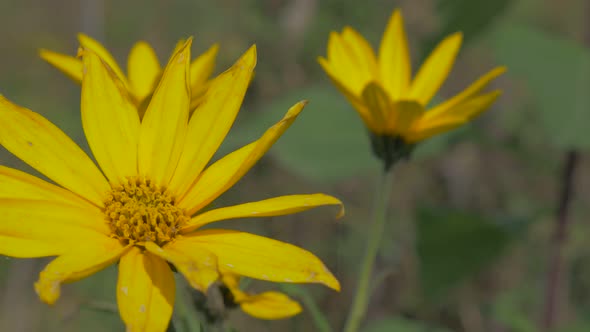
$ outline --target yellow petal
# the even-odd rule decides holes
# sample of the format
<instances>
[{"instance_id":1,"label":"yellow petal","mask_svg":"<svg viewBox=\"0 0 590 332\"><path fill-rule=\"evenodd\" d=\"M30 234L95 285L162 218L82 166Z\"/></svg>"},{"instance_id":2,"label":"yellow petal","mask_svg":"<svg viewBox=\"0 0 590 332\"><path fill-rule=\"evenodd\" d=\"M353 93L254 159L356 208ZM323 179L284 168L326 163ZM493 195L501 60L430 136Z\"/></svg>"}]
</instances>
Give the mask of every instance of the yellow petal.
<instances>
[{"instance_id":1,"label":"yellow petal","mask_svg":"<svg viewBox=\"0 0 590 332\"><path fill-rule=\"evenodd\" d=\"M240 303L240 306L243 311L252 316L261 319L273 320L276 319L283 319L291 317L300 313L302 309L299 303L293 300L286 295L282 293L271 291L249 296Z\"/></svg>"},{"instance_id":2,"label":"yellow petal","mask_svg":"<svg viewBox=\"0 0 590 332\"><path fill-rule=\"evenodd\" d=\"M239 288L239 275L224 271L222 274L222 282L230 291L233 297L233 301L241 306L241 309L248 314L259 319L281 319L291 317L301 312L302 308L297 302L291 299L287 295L277 292L271 291L253 295L248 294Z\"/></svg>"},{"instance_id":3,"label":"yellow petal","mask_svg":"<svg viewBox=\"0 0 590 332\"><path fill-rule=\"evenodd\" d=\"M436 93L442 84L446 79L453 65L462 42L462 33L456 33L449 36L439 43L422 65L411 85L409 99L417 101L425 107L431 99Z\"/></svg>"},{"instance_id":4,"label":"yellow petal","mask_svg":"<svg viewBox=\"0 0 590 332\"><path fill-rule=\"evenodd\" d=\"M349 58L347 57L347 53L343 47L341 37L339 33L332 31L329 36L327 46L327 58L329 63L333 64L334 69L339 71L338 73L350 64Z\"/></svg>"},{"instance_id":5,"label":"yellow petal","mask_svg":"<svg viewBox=\"0 0 590 332\"><path fill-rule=\"evenodd\" d=\"M215 65L216 60L216 56L218 52L219 46L218 44L214 44L205 52L196 58L191 62L190 69L190 78L191 86L194 98L194 93L200 89L205 83L209 78L213 72Z\"/></svg>"},{"instance_id":6,"label":"yellow petal","mask_svg":"<svg viewBox=\"0 0 590 332\"><path fill-rule=\"evenodd\" d=\"M376 79L377 72L368 68L367 64L363 62L363 52L359 57L355 48L359 48L357 44L352 37L351 28L346 28L347 32L347 41L344 37L344 33L341 35L335 32L331 32L328 44L328 60L332 68L332 72L338 79L341 82L355 95L360 95L365 85L372 80Z\"/></svg>"},{"instance_id":7,"label":"yellow petal","mask_svg":"<svg viewBox=\"0 0 590 332\"><path fill-rule=\"evenodd\" d=\"M243 98L249 85L256 62L256 49L253 45L231 68L214 79L205 95L205 99L191 117L189 125L183 152L172 180L169 185L170 190L180 195L184 194L204 168L221 144L232 125L240 109Z\"/></svg>"},{"instance_id":8,"label":"yellow petal","mask_svg":"<svg viewBox=\"0 0 590 332\"><path fill-rule=\"evenodd\" d=\"M69 191L21 171L0 165L0 199L5 198L35 200L43 200L68 204L91 209L98 209L94 205Z\"/></svg>"},{"instance_id":9,"label":"yellow petal","mask_svg":"<svg viewBox=\"0 0 590 332\"><path fill-rule=\"evenodd\" d=\"M336 198L325 194L312 194L310 195L294 195L284 196L217 209L207 211L193 218L186 226L181 229L183 233L189 232L195 229L216 221L241 218L280 216L305 211L317 207L327 205L338 205L341 207L339 216L344 215L344 208L342 202Z\"/></svg>"},{"instance_id":10,"label":"yellow petal","mask_svg":"<svg viewBox=\"0 0 590 332\"><path fill-rule=\"evenodd\" d=\"M336 87L347 99L355 109L358 113L368 128L373 131L377 131L378 127L373 123L374 121L371 116L367 108L364 104L360 96L354 95L352 91L347 87L345 83L345 79L339 79L334 72L333 64L329 63L325 58L319 57L318 61L332 82Z\"/></svg>"},{"instance_id":11,"label":"yellow petal","mask_svg":"<svg viewBox=\"0 0 590 332\"><path fill-rule=\"evenodd\" d=\"M363 101L370 113L373 123L375 127L373 131L376 134L384 134L387 127L387 121L393 111L392 102L385 92L377 82L371 82L363 89L362 96Z\"/></svg>"},{"instance_id":12,"label":"yellow petal","mask_svg":"<svg viewBox=\"0 0 590 332\"><path fill-rule=\"evenodd\" d=\"M436 113L431 115L430 112L427 112L424 121L439 120L449 117L452 118L461 117L468 120L471 119L489 108L502 93L498 90L470 98L443 113Z\"/></svg>"},{"instance_id":13,"label":"yellow petal","mask_svg":"<svg viewBox=\"0 0 590 332\"><path fill-rule=\"evenodd\" d=\"M12 235L2 235L2 231L0 229L0 255L18 258L33 258L40 257L55 256L65 252L63 247L47 241L43 242L37 239L30 239L22 237L16 237Z\"/></svg>"},{"instance_id":14,"label":"yellow petal","mask_svg":"<svg viewBox=\"0 0 590 332\"><path fill-rule=\"evenodd\" d=\"M161 74L162 70L157 56L153 48L148 43L141 41L135 44L131 50L128 57L128 65L127 65L129 81L130 86L139 104L154 91L157 81Z\"/></svg>"},{"instance_id":15,"label":"yellow petal","mask_svg":"<svg viewBox=\"0 0 590 332\"><path fill-rule=\"evenodd\" d=\"M290 244L243 232L227 230L202 230L183 237L183 241L191 242L194 246L198 246L216 255L219 268L236 274L258 279L277 282L304 283L320 283L336 290L340 290L340 284L331 273L315 255L303 249Z\"/></svg>"},{"instance_id":16,"label":"yellow petal","mask_svg":"<svg viewBox=\"0 0 590 332\"><path fill-rule=\"evenodd\" d=\"M150 242L145 243L145 247L149 252L162 258L173 264L185 277L189 282L192 287L204 293L206 293L211 284L219 279L219 274L217 268L216 256L200 247L195 246L188 242L183 241L183 238L179 238L175 241L170 243L161 248L155 244Z\"/></svg>"},{"instance_id":17,"label":"yellow petal","mask_svg":"<svg viewBox=\"0 0 590 332\"><path fill-rule=\"evenodd\" d=\"M356 94L360 91L356 91L352 85L354 82L350 79L345 79L350 75L346 75L350 66L350 61L347 55L347 53L343 46L340 34L336 32L332 31L329 36L327 46L327 58L326 62L330 64L333 70L333 74L344 83L348 85L347 87Z\"/></svg>"},{"instance_id":18,"label":"yellow petal","mask_svg":"<svg viewBox=\"0 0 590 332\"><path fill-rule=\"evenodd\" d=\"M448 111L456 106L461 103L478 94L494 79L506 71L506 67L497 67L482 76L476 81L467 88L460 93L434 107L427 112L427 117L436 117L448 112Z\"/></svg>"},{"instance_id":19,"label":"yellow petal","mask_svg":"<svg viewBox=\"0 0 590 332\"><path fill-rule=\"evenodd\" d=\"M404 137L408 132L415 124L425 112L425 108L417 102L411 101L399 101L392 104L393 111L392 111L388 120L388 127L396 134Z\"/></svg>"},{"instance_id":20,"label":"yellow petal","mask_svg":"<svg viewBox=\"0 0 590 332\"><path fill-rule=\"evenodd\" d=\"M101 59L105 61L123 83L125 87L128 87L128 83L126 77L117 62L109 51L100 43L94 39L84 34L80 33L78 35L78 39L82 48L91 50L97 54Z\"/></svg>"},{"instance_id":21,"label":"yellow petal","mask_svg":"<svg viewBox=\"0 0 590 332\"><path fill-rule=\"evenodd\" d=\"M190 109L194 114L194 110L200 106L203 102L205 99L205 95L212 81L208 81L196 88L191 88L191 100Z\"/></svg>"},{"instance_id":22,"label":"yellow petal","mask_svg":"<svg viewBox=\"0 0 590 332\"><path fill-rule=\"evenodd\" d=\"M416 143L431 137L435 135L449 131L467 122L467 119L460 117L447 117L426 121L421 121L404 136L405 140L409 143Z\"/></svg>"},{"instance_id":23,"label":"yellow petal","mask_svg":"<svg viewBox=\"0 0 590 332\"><path fill-rule=\"evenodd\" d=\"M121 245L118 240L104 236L100 241L82 243L74 250L69 251L55 259L45 267L45 268L40 274L39 279L35 284L35 289L41 300L48 304L52 304L60 297L60 287L62 283L67 283L76 281L95 273L116 262L129 248Z\"/></svg>"},{"instance_id":24,"label":"yellow petal","mask_svg":"<svg viewBox=\"0 0 590 332\"><path fill-rule=\"evenodd\" d=\"M173 272L164 260L147 252L142 252L136 247L134 247L121 258L119 266L119 275L117 285L117 299L120 315L126 326L126 332L161 332L167 330L172 314L175 298L175 284Z\"/></svg>"},{"instance_id":25,"label":"yellow petal","mask_svg":"<svg viewBox=\"0 0 590 332\"><path fill-rule=\"evenodd\" d=\"M197 211L208 204L236 183L268 150L285 131L295 120L307 102L299 102L289 110L282 120L266 131L261 138L229 154L213 164L205 170L196 183L189 190L186 195L179 200L178 205L187 209L190 215L194 214Z\"/></svg>"},{"instance_id":26,"label":"yellow petal","mask_svg":"<svg viewBox=\"0 0 590 332\"><path fill-rule=\"evenodd\" d=\"M163 186L168 184L180 157L184 143L188 121L190 97L190 88L188 84L191 38L173 54L164 72L161 80L148 106L141 124L138 161L140 174L148 177L158 185Z\"/></svg>"},{"instance_id":27,"label":"yellow petal","mask_svg":"<svg viewBox=\"0 0 590 332\"><path fill-rule=\"evenodd\" d=\"M57 255L76 247L83 243L91 242L101 238L108 237L110 230L105 222L103 213L95 208L82 208L64 203L39 200L14 199L2 198L0 202L0 215L2 215L2 222L0 222L0 236L6 239L11 239L10 242L0 241L0 255L15 257L36 257Z\"/></svg>"},{"instance_id":28,"label":"yellow petal","mask_svg":"<svg viewBox=\"0 0 590 332\"><path fill-rule=\"evenodd\" d=\"M82 81L82 62L80 59L70 56L66 55L43 49L40 49L40 57L55 67L73 80L79 83Z\"/></svg>"},{"instance_id":29,"label":"yellow petal","mask_svg":"<svg viewBox=\"0 0 590 332\"><path fill-rule=\"evenodd\" d=\"M98 206L103 206L104 196L110 188L105 178L86 154L66 135L49 121L38 114L13 104L2 96L0 97L0 144L16 156L60 185L85 198Z\"/></svg>"},{"instance_id":30,"label":"yellow petal","mask_svg":"<svg viewBox=\"0 0 590 332\"><path fill-rule=\"evenodd\" d=\"M90 147L98 163L111 182L117 184L126 182L128 177L137 175L137 147L140 123L138 112L124 89L119 79L113 75L98 56L91 50L85 50L83 54L84 72L81 101L82 124Z\"/></svg>"},{"instance_id":31,"label":"yellow petal","mask_svg":"<svg viewBox=\"0 0 590 332\"><path fill-rule=\"evenodd\" d=\"M354 68L359 76L364 80L376 79L378 77L377 60L371 46L364 37L351 27L345 27L341 35L342 41L348 47L351 52L349 55L355 64Z\"/></svg>"},{"instance_id":32,"label":"yellow petal","mask_svg":"<svg viewBox=\"0 0 590 332\"><path fill-rule=\"evenodd\" d=\"M402 98L407 92L411 77L411 62L407 38L404 28L403 18L399 10L395 10L391 16L381 41L378 60L381 78L385 89L394 101Z\"/></svg>"}]
</instances>

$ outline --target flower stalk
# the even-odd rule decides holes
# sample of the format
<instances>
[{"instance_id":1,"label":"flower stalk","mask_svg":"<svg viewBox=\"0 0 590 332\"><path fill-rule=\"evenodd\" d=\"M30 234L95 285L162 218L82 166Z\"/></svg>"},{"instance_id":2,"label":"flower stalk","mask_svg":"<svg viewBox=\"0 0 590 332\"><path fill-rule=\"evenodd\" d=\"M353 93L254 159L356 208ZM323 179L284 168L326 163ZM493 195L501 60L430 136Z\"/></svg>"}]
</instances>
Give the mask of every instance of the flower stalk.
<instances>
[{"instance_id":1,"label":"flower stalk","mask_svg":"<svg viewBox=\"0 0 590 332\"><path fill-rule=\"evenodd\" d=\"M367 239L367 245L364 257L362 262L360 274L356 291L344 330L346 332L354 332L358 331L366 313L368 306L372 287L370 287L372 274L384 231L386 219L387 219L388 206L391 190L392 175L393 171L390 169L383 169L378 179L372 223L370 227Z\"/></svg>"}]
</instances>

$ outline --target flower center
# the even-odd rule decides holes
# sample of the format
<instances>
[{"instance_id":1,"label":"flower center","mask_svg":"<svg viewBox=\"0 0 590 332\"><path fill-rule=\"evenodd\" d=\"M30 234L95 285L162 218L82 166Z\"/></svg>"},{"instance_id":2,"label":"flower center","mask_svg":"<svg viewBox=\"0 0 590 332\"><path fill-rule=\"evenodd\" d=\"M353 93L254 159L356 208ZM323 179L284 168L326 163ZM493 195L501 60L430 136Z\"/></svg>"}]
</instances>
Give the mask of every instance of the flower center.
<instances>
[{"instance_id":1,"label":"flower center","mask_svg":"<svg viewBox=\"0 0 590 332\"><path fill-rule=\"evenodd\" d=\"M151 241L161 246L173 240L183 225L190 219L185 210L176 206L175 198L164 188L159 187L149 180L139 177L130 177L126 184L113 186L107 197L104 210L105 215L112 232L112 236L119 239L126 244Z\"/></svg>"}]
</instances>

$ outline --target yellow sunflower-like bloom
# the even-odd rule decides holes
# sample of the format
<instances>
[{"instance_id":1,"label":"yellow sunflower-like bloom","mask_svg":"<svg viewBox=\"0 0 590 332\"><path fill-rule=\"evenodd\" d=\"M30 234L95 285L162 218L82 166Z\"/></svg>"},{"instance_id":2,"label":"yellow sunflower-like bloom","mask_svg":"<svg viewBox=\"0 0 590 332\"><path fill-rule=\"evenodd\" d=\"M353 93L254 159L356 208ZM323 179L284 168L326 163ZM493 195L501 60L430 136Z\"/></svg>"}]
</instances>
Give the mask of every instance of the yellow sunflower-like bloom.
<instances>
[{"instance_id":1,"label":"yellow sunflower-like bloom","mask_svg":"<svg viewBox=\"0 0 590 332\"><path fill-rule=\"evenodd\" d=\"M128 91L135 105L139 107L143 112L162 74L162 68L154 49L147 43L143 41L137 42L132 48L128 56L127 75L125 75L111 53L99 42L84 34L78 34L78 39L82 47L93 50L113 71L122 84ZM202 99L207 87L209 79L214 69L216 57L219 46L215 44L205 52L193 60L190 65L191 105L191 110L195 109ZM81 84L83 77L83 64L80 58L42 49L39 56L77 82Z\"/></svg>"},{"instance_id":2,"label":"yellow sunflower-like bloom","mask_svg":"<svg viewBox=\"0 0 590 332\"><path fill-rule=\"evenodd\" d=\"M191 286L203 292L220 278L219 271L275 282L320 283L338 291L340 284L319 259L309 252L289 244L239 231L201 227L216 221L229 219L286 215L325 205L343 205L337 198L322 194L284 196L206 211L201 210L235 184L266 152L298 116L306 102L295 104L281 120L269 129L257 140L207 166L229 130L238 112L256 63L256 50L253 46L228 70L212 80L203 101L191 117L190 51L191 39L176 49L164 71L142 119L118 75L92 48L82 48L82 79L81 116L86 139L99 167L68 136L42 116L12 103L0 95L0 144L19 158L56 183L55 185L15 169L0 166L0 255L24 258L31 257L58 256L40 273L35 289L42 300L50 304L58 300L61 284L81 279L118 261L119 272L116 293L120 314L129 331L165 331L174 306L175 285L170 263L187 278Z\"/></svg>"},{"instance_id":3,"label":"yellow sunflower-like bloom","mask_svg":"<svg viewBox=\"0 0 590 332\"><path fill-rule=\"evenodd\" d=\"M254 295L247 293L240 289L239 284L240 277L234 273L222 272L222 281L231 294L231 302L239 306L246 313L256 318L269 320L289 318L300 313L302 309L299 303L293 300L286 295L282 293L274 291L269 291Z\"/></svg>"},{"instance_id":4,"label":"yellow sunflower-like bloom","mask_svg":"<svg viewBox=\"0 0 590 332\"><path fill-rule=\"evenodd\" d=\"M399 139L391 144L411 145L437 134L448 131L467 122L490 106L500 94L500 91L482 92L489 83L505 71L505 67L498 67L485 74L463 91L451 98L427 110L427 106L449 74L458 53L462 40L462 33L456 33L445 38L432 52L418 71L413 79L408 44L400 11L396 10L392 14L382 39L377 56L371 46L358 32L346 26L341 33L331 32L327 50L327 58L319 57L318 61L335 85L345 96L357 111L367 127L373 135Z\"/></svg>"}]
</instances>

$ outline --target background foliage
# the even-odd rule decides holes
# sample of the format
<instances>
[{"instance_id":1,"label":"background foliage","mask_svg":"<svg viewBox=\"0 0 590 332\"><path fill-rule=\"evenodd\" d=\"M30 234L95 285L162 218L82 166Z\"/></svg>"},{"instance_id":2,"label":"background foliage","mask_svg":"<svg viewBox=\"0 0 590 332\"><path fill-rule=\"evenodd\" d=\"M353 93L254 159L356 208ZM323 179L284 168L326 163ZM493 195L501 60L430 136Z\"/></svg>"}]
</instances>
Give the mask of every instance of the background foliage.
<instances>
[{"instance_id":1,"label":"background foliage","mask_svg":"<svg viewBox=\"0 0 590 332\"><path fill-rule=\"evenodd\" d=\"M289 193L326 192L340 197L347 205L347 217L336 222L330 209L263 221L225 222L225 227L245 229L300 245L318 254L341 279L343 292L335 293L316 285L280 287L303 302L307 311L287 321L263 322L232 310L228 320L240 331L313 331L329 324L337 330L343 325L354 287L372 201L372 185L378 164L369 153L368 137L356 114L323 75L315 57L324 54L328 33L351 24L376 46L392 9L402 7L411 43L414 67L444 35L462 29L467 39L454 69L438 100L450 96L496 64L508 65L509 72L493 84L505 93L496 105L473 124L420 145L413 160L398 166L391 204L392 213L381 251L366 331L433 332L537 331L541 320L560 180L560 168L566 152L575 149L583 155L575 176L568 240L564 248L564 279L559 292L558 332L590 331L590 248L586 239L590 174L584 152L590 145L590 93L590 27L587 0L410 0L365 2L349 0L227 0L219 1L5 0L0 3L0 45L0 93L48 117L88 151L79 121L79 88L36 56L40 47L74 54L77 31L84 31L104 42L123 65L132 43L143 38L154 45L163 63L178 39L194 34L196 54L215 42L221 43L217 73L228 67L251 43L259 45L258 70L240 116L221 151L225 153L256 138L298 100L307 99L311 102L301 117L251 173L217 203L223 205ZM66 287L60 300L53 308L40 303L31 286L47 260L17 260L0 257L0 331L122 331L115 303L116 266ZM179 286L180 307L174 320L187 322L188 290ZM0 149L0 164L32 170ZM253 281L250 289L265 289L278 286Z\"/></svg>"}]
</instances>

